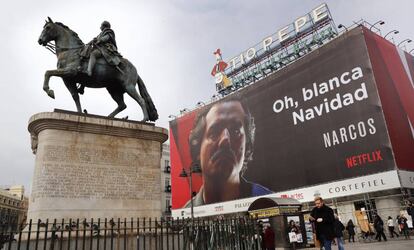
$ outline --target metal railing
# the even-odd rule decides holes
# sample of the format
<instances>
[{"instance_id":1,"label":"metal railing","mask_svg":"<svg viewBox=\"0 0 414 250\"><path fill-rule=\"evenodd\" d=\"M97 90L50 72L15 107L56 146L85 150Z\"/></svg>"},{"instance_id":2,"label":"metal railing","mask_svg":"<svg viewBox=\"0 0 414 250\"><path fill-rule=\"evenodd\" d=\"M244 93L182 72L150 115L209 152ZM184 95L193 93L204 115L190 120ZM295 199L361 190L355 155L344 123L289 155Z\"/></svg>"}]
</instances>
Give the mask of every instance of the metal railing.
<instances>
[{"instance_id":1,"label":"metal railing","mask_svg":"<svg viewBox=\"0 0 414 250\"><path fill-rule=\"evenodd\" d=\"M260 239L257 232L258 228L255 220L247 217L235 217L223 219L157 219L148 218L136 219L118 219L78 220L54 220L38 221L34 224L31 220L26 224L20 226L21 230L17 231L7 230L5 226L0 228L0 249L15 250L51 250L104 249L124 250L128 249L161 250L178 250L195 249L199 250L226 249L239 249L247 250L260 249Z\"/></svg>"}]
</instances>

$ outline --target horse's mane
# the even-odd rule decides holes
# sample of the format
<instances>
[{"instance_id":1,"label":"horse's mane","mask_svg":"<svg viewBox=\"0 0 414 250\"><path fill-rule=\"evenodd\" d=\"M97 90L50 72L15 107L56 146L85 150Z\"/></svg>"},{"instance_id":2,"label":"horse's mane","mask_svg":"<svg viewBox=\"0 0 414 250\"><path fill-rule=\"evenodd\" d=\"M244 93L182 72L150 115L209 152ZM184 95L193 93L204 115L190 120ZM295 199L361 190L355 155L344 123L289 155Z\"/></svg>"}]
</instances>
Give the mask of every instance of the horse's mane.
<instances>
[{"instance_id":1,"label":"horse's mane","mask_svg":"<svg viewBox=\"0 0 414 250\"><path fill-rule=\"evenodd\" d=\"M67 26L64 24L60 22L53 22L56 24L69 31L81 45L85 45L84 44L80 38L79 37L77 33L72 30Z\"/></svg>"}]
</instances>

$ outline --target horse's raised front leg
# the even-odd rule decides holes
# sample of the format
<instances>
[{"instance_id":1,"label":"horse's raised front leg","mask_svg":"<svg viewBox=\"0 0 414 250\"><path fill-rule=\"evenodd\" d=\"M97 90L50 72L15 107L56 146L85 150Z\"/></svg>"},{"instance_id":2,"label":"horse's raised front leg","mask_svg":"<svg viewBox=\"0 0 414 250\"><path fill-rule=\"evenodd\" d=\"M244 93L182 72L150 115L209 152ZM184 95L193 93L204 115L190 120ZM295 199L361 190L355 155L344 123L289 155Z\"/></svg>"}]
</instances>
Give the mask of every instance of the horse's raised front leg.
<instances>
[{"instance_id":1,"label":"horse's raised front leg","mask_svg":"<svg viewBox=\"0 0 414 250\"><path fill-rule=\"evenodd\" d=\"M56 76L61 77L70 76L76 74L76 70L70 69L58 69L54 70L48 70L45 72L45 76L43 85L43 89L48 95L50 97L54 99L55 98L53 90L49 88L49 81L51 76Z\"/></svg>"}]
</instances>

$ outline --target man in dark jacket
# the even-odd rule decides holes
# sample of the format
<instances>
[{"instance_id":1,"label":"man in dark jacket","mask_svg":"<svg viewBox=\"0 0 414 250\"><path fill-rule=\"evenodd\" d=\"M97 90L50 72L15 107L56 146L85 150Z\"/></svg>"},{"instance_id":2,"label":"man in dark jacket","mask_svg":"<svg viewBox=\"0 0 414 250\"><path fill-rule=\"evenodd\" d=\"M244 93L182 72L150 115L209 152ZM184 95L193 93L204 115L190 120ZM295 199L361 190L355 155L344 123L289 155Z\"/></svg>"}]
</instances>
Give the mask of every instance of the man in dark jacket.
<instances>
[{"instance_id":1,"label":"man in dark jacket","mask_svg":"<svg viewBox=\"0 0 414 250\"><path fill-rule=\"evenodd\" d=\"M339 219L337 215L335 214L334 230L336 239L337 239L338 250L344 250L344 243L343 236L343 232L345 229L344 225L342 223Z\"/></svg>"},{"instance_id":2,"label":"man in dark jacket","mask_svg":"<svg viewBox=\"0 0 414 250\"><path fill-rule=\"evenodd\" d=\"M379 241L381 241L381 238L383 238L385 242L387 239L384 233L384 223L382 219L379 215L375 215L374 222L374 227L377 233L376 235L376 239Z\"/></svg>"},{"instance_id":3,"label":"man in dark jacket","mask_svg":"<svg viewBox=\"0 0 414 250\"><path fill-rule=\"evenodd\" d=\"M411 199L408 204L407 212L409 216L410 214L412 221L412 225L414 225L414 207L413 202Z\"/></svg>"},{"instance_id":4,"label":"man in dark jacket","mask_svg":"<svg viewBox=\"0 0 414 250\"><path fill-rule=\"evenodd\" d=\"M314 199L315 205L311 212L310 221L314 223L316 231L316 236L323 246L325 250L331 250L331 244L334 237L335 239L334 226L335 219L334 215L333 210L329 207L325 205L323 200L321 197L317 197Z\"/></svg>"},{"instance_id":5,"label":"man in dark jacket","mask_svg":"<svg viewBox=\"0 0 414 250\"><path fill-rule=\"evenodd\" d=\"M275 235L273 230L270 225L269 225L265 227L264 236L264 240L263 238L264 244L264 248L267 250L274 250L275 248Z\"/></svg>"}]
</instances>

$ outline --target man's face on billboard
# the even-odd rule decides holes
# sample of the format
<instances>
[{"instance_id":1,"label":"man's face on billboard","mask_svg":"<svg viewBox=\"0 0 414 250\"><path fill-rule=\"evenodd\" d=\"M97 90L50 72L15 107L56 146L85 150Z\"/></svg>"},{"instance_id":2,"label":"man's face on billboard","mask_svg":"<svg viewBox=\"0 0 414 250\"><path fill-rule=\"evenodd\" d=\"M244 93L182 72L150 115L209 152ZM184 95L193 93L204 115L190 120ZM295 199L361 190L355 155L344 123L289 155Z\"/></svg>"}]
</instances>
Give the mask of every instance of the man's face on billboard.
<instances>
[{"instance_id":1,"label":"man's face on billboard","mask_svg":"<svg viewBox=\"0 0 414 250\"><path fill-rule=\"evenodd\" d=\"M244 126L245 113L240 102L236 101L231 101L227 102L219 103L213 106L207 114L205 119L206 125L201 145L200 154L200 161L203 174L206 178L212 177L218 181L218 178L226 180L231 176L238 177L243 164L245 151L246 137Z\"/></svg>"}]
</instances>

